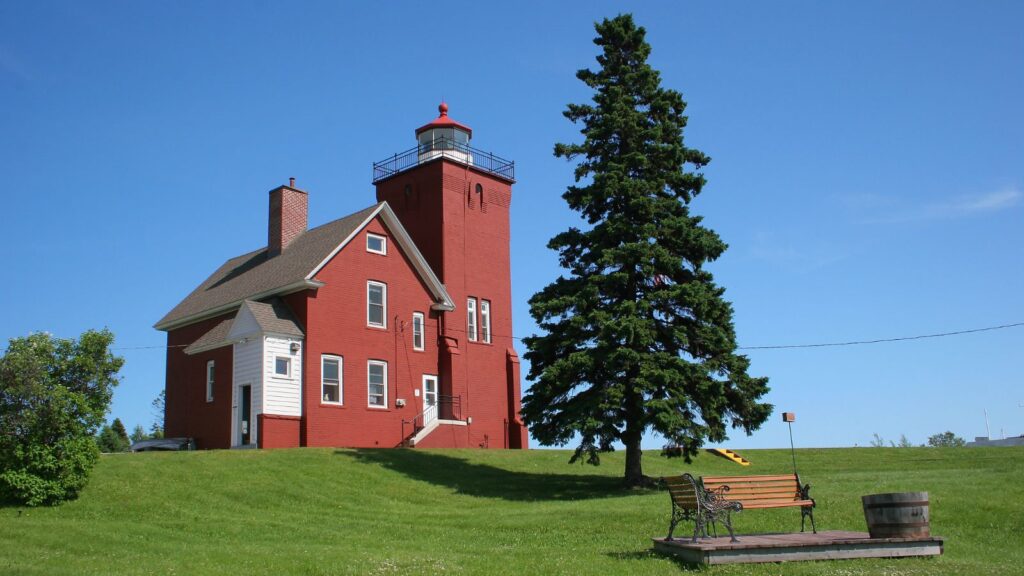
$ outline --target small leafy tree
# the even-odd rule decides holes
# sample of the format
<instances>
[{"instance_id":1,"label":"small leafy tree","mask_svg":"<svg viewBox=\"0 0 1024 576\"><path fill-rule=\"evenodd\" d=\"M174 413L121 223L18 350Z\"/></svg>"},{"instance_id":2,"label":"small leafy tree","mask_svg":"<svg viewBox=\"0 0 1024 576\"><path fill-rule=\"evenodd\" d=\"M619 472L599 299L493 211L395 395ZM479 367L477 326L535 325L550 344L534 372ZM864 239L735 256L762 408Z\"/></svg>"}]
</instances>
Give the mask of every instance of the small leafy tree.
<instances>
[{"instance_id":1,"label":"small leafy tree","mask_svg":"<svg viewBox=\"0 0 1024 576\"><path fill-rule=\"evenodd\" d=\"M132 443L138 442L149 439L149 437L141 425L136 425L130 437Z\"/></svg>"},{"instance_id":2,"label":"small leafy tree","mask_svg":"<svg viewBox=\"0 0 1024 576\"><path fill-rule=\"evenodd\" d=\"M599 70L581 69L576 76L595 91L592 104L569 104L563 115L582 126L583 143L555 145L555 156L579 160L575 170L576 183L562 194L570 208L582 214L588 229L571 228L549 241L568 273L530 298L531 314L546 334L525 339L533 384L523 400L521 415L541 445L563 445L578 438L580 442L572 459L599 464L599 455L621 441L626 447L625 484L632 486L646 483L641 464L641 439L646 430L655 430L689 460L706 441L724 441L728 426L750 433L765 421L773 407L758 400L768 391L767 378L748 376L749 359L738 353L731 306L704 265L717 259L728 246L690 210L690 203L702 192L706 179L697 171L711 160L698 150L684 146L685 106L681 93L660 87L660 74L646 62L651 48L629 14L596 23Z\"/></svg>"},{"instance_id":3,"label":"small leafy tree","mask_svg":"<svg viewBox=\"0 0 1024 576\"><path fill-rule=\"evenodd\" d=\"M97 438L97 444L100 450L107 453L124 452L128 450L130 446L130 442L123 424L117 417L110 426L104 426Z\"/></svg>"},{"instance_id":4,"label":"small leafy tree","mask_svg":"<svg viewBox=\"0 0 1024 576\"><path fill-rule=\"evenodd\" d=\"M963 447L966 443L964 439L955 435L952 431L947 431L945 432L928 437L928 446L933 447Z\"/></svg>"},{"instance_id":5,"label":"small leafy tree","mask_svg":"<svg viewBox=\"0 0 1024 576\"><path fill-rule=\"evenodd\" d=\"M108 330L89 331L82 334L78 340L56 338L44 333L11 339L7 350L0 359L0 500L30 505L55 504L75 496L87 482L88 476L98 457L98 449L93 436L104 420L123 360L112 355L108 349L114 337Z\"/></svg>"}]
</instances>

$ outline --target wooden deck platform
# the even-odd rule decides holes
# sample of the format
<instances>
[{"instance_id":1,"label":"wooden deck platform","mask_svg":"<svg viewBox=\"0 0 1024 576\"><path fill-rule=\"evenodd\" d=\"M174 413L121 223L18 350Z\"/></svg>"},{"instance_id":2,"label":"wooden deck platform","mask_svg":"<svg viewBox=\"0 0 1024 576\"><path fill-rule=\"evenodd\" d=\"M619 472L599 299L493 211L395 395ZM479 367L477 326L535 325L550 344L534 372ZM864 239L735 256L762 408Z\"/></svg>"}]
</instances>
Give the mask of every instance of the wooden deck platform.
<instances>
[{"instance_id":1,"label":"wooden deck platform","mask_svg":"<svg viewBox=\"0 0 1024 576\"><path fill-rule=\"evenodd\" d=\"M730 542L728 536L700 540L694 544L689 536L668 541L663 538L653 538L655 551L676 556L695 564L755 563L793 561L869 558L889 558L942 555L943 549L943 538L933 537L923 539L881 538L871 539L867 533L847 531L821 531L816 534L800 533L737 535L739 542Z\"/></svg>"}]
</instances>

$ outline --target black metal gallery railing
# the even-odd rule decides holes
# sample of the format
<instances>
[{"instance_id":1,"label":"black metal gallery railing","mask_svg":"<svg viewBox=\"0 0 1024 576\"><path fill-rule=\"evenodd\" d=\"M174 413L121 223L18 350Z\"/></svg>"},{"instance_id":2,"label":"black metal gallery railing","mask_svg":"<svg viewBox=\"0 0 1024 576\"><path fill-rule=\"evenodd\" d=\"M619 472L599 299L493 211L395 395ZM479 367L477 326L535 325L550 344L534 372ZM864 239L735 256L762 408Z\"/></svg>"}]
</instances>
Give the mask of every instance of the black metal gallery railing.
<instances>
[{"instance_id":1,"label":"black metal gallery railing","mask_svg":"<svg viewBox=\"0 0 1024 576\"><path fill-rule=\"evenodd\" d=\"M469 165L476 169L510 180L514 180L514 162L448 138L439 138L428 144L422 144L373 164L373 184L426 162L443 157Z\"/></svg>"},{"instance_id":2,"label":"black metal gallery railing","mask_svg":"<svg viewBox=\"0 0 1024 576\"><path fill-rule=\"evenodd\" d=\"M461 401L461 396L438 395L435 404L426 406L424 410L410 420L403 419L401 423L402 427L402 443L407 444L412 437L434 420L462 420Z\"/></svg>"}]
</instances>

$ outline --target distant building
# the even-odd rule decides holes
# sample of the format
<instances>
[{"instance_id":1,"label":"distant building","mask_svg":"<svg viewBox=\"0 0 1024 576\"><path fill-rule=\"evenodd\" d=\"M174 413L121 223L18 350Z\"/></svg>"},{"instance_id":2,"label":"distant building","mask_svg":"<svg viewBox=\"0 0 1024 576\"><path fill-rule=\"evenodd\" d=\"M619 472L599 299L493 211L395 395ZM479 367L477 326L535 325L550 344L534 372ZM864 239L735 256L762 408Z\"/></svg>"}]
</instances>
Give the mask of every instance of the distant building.
<instances>
[{"instance_id":1,"label":"distant building","mask_svg":"<svg viewBox=\"0 0 1024 576\"><path fill-rule=\"evenodd\" d=\"M994 446L998 447L1019 446L1024 446L1024 436L999 439L990 439L987 437L976 437L973 442L969 442L965 445L969 447Z\"/></svg>"},{"instance_id":2,"label":"distant building","mask_svg":"<svg viewBox=\"0 0 1024 576\"><path fill-rule=\"evenodd\" d=\"M417 146L373 165L377 204L314 229L307 229L308 194L291 182L270 191L267 246L228 260L154 326L168 334L165 435L195 438L198 448L327 446L366 447L422 446L443 447L527 448L527 431L520 418L520 365L512 340L509 212L514 163L469 147L472 129L451 119L443 102L438 118L416 130Z\"/></svg>"}]
</instances>

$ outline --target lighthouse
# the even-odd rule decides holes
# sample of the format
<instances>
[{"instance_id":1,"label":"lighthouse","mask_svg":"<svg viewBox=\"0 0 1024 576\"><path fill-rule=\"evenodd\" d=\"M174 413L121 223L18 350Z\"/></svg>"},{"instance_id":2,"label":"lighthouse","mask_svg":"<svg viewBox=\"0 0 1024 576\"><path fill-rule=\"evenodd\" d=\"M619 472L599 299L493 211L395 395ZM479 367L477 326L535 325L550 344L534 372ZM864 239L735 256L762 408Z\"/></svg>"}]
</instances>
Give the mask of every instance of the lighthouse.
<instances>
[{"instance_id":1,"label":"lighthouse","mask_svg":"<svg viewBox=\"0 0 1024 576\"><path fill-rule=\"evenodd\" d=\"M519 360L514 346L511 303L510 216L514 178L514 162L471 146L473 129L449 116L449 105L443 102L438 107L438 116L415 130L415 146L373 165L373 181L378 201L387 202L455 302L455 310L433 312L441 326L439 333L440 394L461 399L463 412L475 414L472 426L481 432L472 435L481 446L526 448L527 430L519 418L520 388Z\"/></svg>"}]
</instances>

